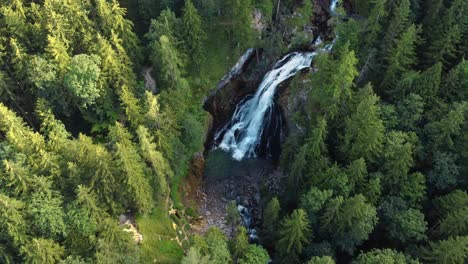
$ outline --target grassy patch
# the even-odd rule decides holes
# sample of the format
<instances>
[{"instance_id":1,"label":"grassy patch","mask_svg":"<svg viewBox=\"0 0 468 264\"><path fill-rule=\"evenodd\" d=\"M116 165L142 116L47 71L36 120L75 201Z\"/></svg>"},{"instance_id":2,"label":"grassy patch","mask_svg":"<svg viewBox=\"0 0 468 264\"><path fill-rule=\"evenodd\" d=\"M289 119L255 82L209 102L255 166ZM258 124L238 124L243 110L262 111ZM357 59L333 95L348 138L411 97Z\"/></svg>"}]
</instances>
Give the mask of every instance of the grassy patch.
<instances>
[{"instance_id":1,"label":"grassy patch","mask_svg":"<svg viewBox=\"0 0 468 264\"><path fill-rule=\"evenodd\" d=\"M169 217L166 212L158 208L153 211L151 215L144 216L137 218L137 224L139 229L143 236L143 242L140 247L142 251L143 261L145 263L153 263L155 259L157 263L166 263L170 264L175 263L180 263L184 253L183 250L175 240L176 232L173 228L172 220Z\"/></svg>"}]
</instances>

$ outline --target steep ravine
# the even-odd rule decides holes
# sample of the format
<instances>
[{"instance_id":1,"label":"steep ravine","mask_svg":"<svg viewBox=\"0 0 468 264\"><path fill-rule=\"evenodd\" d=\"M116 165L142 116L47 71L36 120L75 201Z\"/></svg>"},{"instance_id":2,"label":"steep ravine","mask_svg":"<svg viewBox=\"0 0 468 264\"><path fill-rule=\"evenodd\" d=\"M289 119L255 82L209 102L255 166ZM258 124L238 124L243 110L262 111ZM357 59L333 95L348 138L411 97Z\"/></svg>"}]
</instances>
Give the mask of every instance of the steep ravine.
<instances>
[{"instance_id":1,"label":"steep ravine","mask_svg":"<svg viewBox=\"0 0 468 264\"><path fill-rule=\"evenodd\" d=\"M271 67L264 68L265 63L259 63L258 58L263 58L260 50L249 49L239 59L237 63L225 77L220 82L218 86L206 99L204 103L204 109L212 115L212 124L207 136L206 147L203 160L198 159L198 164L203 162L203 168L196 174L203 179L198 179L199 187L192 190L190 200L195 201L200 217L192 222L192 229L196 232L204 233L210 226L216 226L222 229L226 234L230 235L234 229L226 224L226 207L230 201L236 201L240 213L244 216L244 222L250 230L252 241L254 238L255 228L261 225L262 206L265 195L269 199L275 195L280 195L283 175L276 165L278 156L273 156L267 151L262 151L259 147L263 142L261 134L265 128L264 123L265 116L258 115L258 109L269 114L268 119L274 114L287 119L279 123L281 131L291 122L288 104L288 80L302 70L306 70L317 53L330 51L331 46L319 47L312 45L309 50L291 54L283 57L283 61L266 63ZM333 11L329 9L337 2L317 1L315 10L321 13L312 21L319 24L316 28L330 25L329 20ZM236 149L240 143L236 141L243 136L248 141L252 139L252 135L257 136L256 143L242 149L241 154L236 156ZM274 102L272 106L267 102L262 101L262 96L270 92ZM274 144L278 150L283 138L279 137L274 143L267 141L267 144ZM331 32L324 31L320 34L321 38L327 39ZM268 92L264 84L278 86ZM273 109L277 109L275 114L270 110L265 110L262 103ZM255 125L254 129L250 129L250 134L242 132L242 129L248 130L250 125ZM249 103L259 108L249 112L248 107L252 107ZM271 131L270 137L275 136L275 131ZM263 124L248 123L259 121ZM270 124L272 120L267 120L266 124ZM286 74L281 67L288 70ZM296 57L301 59L294 61ZM272 71L266 74L268 70Z\"/></svg>"}]
</instances>

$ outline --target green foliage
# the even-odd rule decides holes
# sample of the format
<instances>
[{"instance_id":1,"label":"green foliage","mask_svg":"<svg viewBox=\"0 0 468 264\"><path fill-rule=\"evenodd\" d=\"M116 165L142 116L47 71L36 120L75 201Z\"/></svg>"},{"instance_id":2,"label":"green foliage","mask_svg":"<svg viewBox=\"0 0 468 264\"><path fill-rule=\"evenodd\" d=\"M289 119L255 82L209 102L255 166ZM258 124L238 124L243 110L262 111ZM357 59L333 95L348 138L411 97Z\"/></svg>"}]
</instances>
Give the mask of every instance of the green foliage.
<instances>
[{"instance_id":1,"label":"green foliage","mask_svg":"<svg viewBox=\"0 0 468 264\"><path fill-rule=\"evenodd\" d=\"M268 263L270 259L268 253L265 249L260 246L253 244L252 244L247 247L243 257L239 260L239 264L261 264Z\"/></svg>"},{"instance_id":2,"label":"green foliage","mask_svg":"<svg viewBox=\"0 0 468 264\"><path fill-rule=\"evenodd\" d=\"M127 130L120 124L117 122L110 132L110 136L115 145L115 154L116 163L119 167L119 169L124 176L125 174L125 181L129 188L127 191L131 202L132 200L132 206L141 213L149 213L153 205L152 190L148 180L145 175L145 167L141 157L138 153L137 147L131 140L131 136Z\"/></svg>"},{"instance_id":3,"label":"green foliage","mask_svg":"<svg viewBox=\"0 0 468 264\"><path fill-rule=\"evenodd\" d=\"M373 161L377 155L381 151L384 135L384 128L382 120L379 118L378 97L373 93L370 85L368 85L359 92L356 99L359 102L354 113L352 113L345 119L345 130L344 141L342 145L342 151L348 158L352 160L360 158L364 158L368 161Z\"/></svg>"},{"instance_id":4,"label":"green foliage","mask_svg":"<svg viewBox=\"0 0 468 264\"><path fill-rule=\"evenodd\" d=\"M188 54L191 59L191 61L195 63L195 66L199 66L202 62L203 58L202 47L203 42L205 38L205 34L202 27L202 23L200 15L199 16L198 11L190 0L186 0L185 5L183 9L182 24L182 34L184 37L186 49L186 53Z\"/></svg>"},{"instance_id":5,"label":"green foliage","mask_svg":"<svg viewBox=\"0 0 468 264\"><path fill-rule=\"evenodd\" d=\"M306 263L309 264L334 264L335 262L331 257L327 256L322 256L324 257L314 257Z\"/></svg>"},{"instance_id":6,"label":"green foliage","mask_svg":"<svg viewBox=\"0 0 468 264\"><path fill-rule=\"evenodd\" d=\"M234 258L238 260L245 258L247 253L246 250L248 249L249 245L248 237L246 228L242 226L237 227L237 232L236 234L230 242L231 244L231 251Z\"/></svg>"},{"instance_id":7,"label":"green foliage","mask_svg":"<svg viewBox=\"0 0 468 264\"><path fill-rule=\"evenodd\" d=\"M311 232L307 214L304 210L300 209L296 209L291 215L284 218L281 222L279 233L279 238L277 246L280 253L284 256L291 254L293 255L302 253L303 248L309 241L310 232Z\"/></svg>"},{"instance_id":8,"label":"green foliage","mask_svg":"<svg viewBox=\"0 0 468 264\"><path fill-rule=\"evenodd\" d=\"M320 227L334 242L338 246L343 250L352 253L355 247L361 244L365 240L367 239L377 222L377 215L375 207L367 203L366 203L364 195L359 194L350 198L346 199L340 196L337 197L328 201L321 217Z\"/></svg>"},{"instance_id":9,"label":"green foliage","mask_svg":"<svg viewBox=\"0 0 468 264\"><path fill-rule=\"evenodd\" d=\"M349 51L348 47L344 47L340 52L336 61L331 59L330 56L324 55L315 58L316 67L322 69L315 74L311 75L311 92L308 100L311 107L311 113L314 110L327 116L327 119L333 119L338 112L342 103L351 96L351 86L352 88L354 78L359 74L355 68L357 61L353 51Z\"/></svg>"},{"instance_id":10,"label":"green foliage","mask_svg":"<svg viewBox=\"0 0 468 264\"><path fill-rule=\"evenodd\" d=\"M351 263L356 264L370 264L374 263L391 264L415 264L420 263L416 260L413 260L407 256L400 252L390 249L375 249L368 252L362 253Z\"/></svg>"},{"instance_id":11,"label":"green foliage","mask_svg":"<svg viewBox=\"0 0 468 264\"><path fill-rule=\"evenodd\" d=\"M323 191L313 186L308 192L301 197L300 206L302 208L305 210L308 216L311 226L315 226L318 222L318 215L319 211L323 208L328 199L332 197L334 191L328 190Z\"/></svg>"},{"instance_id":12,"label":"green foliage","mask_svg":"<svg viewBox=\"0 0 468 264\"><path fill-rule=\"evenodd\" d=\"M227 25L226 28L227 33L232 43L235 43L237 47L245 48L249 47L253 44L254 40L255 33L252 27L252 17L251 13L253 9L253 5L252 0L245 0L241 1L237 0L227 0L222 2L223 19Z\"/></svg>"},{"instance_id":13,"label":"green foliage","mask_svg":"<svg viewBox=\"0 0 468 264\"><path fill-rule=\"evenodd\" d=\"M468 206L468 196L466 191L456 190L444 196L436 198L434 201L434 206L437 213L439 217L439 221L436 227L435 234L442 237L463 235L467 234L468 230L468 218L467 214Z\"/></svg>"},{"instance_id":14,"label":"green foliage","mask_svg":"<svg viewBox=\"0 0 468 264\"><path fill-rule=\"evenodd\" d=\"M443 264L454 263L463 263L466 259L468 255L468 236L458 236L456 237L451 237L446 240L442 240L437 242L430 242L428 248L423 248L423 260L427 263L439 263Z\"/></svg>"},{"instance_id":15,"label":"green foliage","mask_svg":"<svg viewBox=\"0 0 468 264\"><path fill-rule=\"evenodd\" d=\"M208 254L210 257L210 263L219 264L231 263L232 261L230 253L228 249L228 245L226 241L226 238L222 232L217 228L213 227L208 230L206 234L206 243L208 247Z\"/></svg>"},{"instance_id":16,"label":"green foliage","mask_svg":"<svg viewBox=\"0 0 468 264\"><path fill-rule=\"evenodd\" d=\"M60 237L62 235L66 232L66 228L64 220L65 214L61 206L63 202L61 198L58 194L54 193L50 190L39 190L31 195L31 199L27 206L27 210L30 217L33 225L43 237L52 238Z\"/></svg>"},{"instance_id":17,"label":"green foliage","mask_svg":"<svg viewBox=\"0 0 468 264\"><path fill-rule=\"evenodd\" d=\"M399 241L403 244L413 241L418 241L423 240L427 238L425 234L427 227L427 223L424 219L424 214L418 210L413 209L409 209L404 211L399 212L392 217L391 223L387 228L389 232L390 237Z\"/></svg>"},{"instance_id":18,"label":"green foliage","mask_svg":"<svg viewBox=\"0 0 468 264\"><path fill-rule=\"evenodd\" d=\"M232 229L241 223L241 221L240 217L236 202L233 200L229 202L226 208L226 220L227 224L231 226Z\"/></svg>"},{"instance_id":19,"label":"green foliage","mask_svg":"<svg viewBox=\"0 0 468 264\"><path fill-rule=\"evenodd\" d=\"M410 25L398 38L395 42L394 46L390 46L388 53L385 58L386 69L382 83L382 87L389 88L396 84L395 83L399 76L409 71L416 61L415 53L415 49L417 38L418 31L415 25Z\"/></svg>"},{"instance_id":20,"label":"green foliage","mask_svg":"<svg viewBox=\"0 0 468 264\"><path fill-rule=\"evenodd\" d=\"M25 246L21 247L21 252L24 258L24 262L30 264L53 264L57 263L61 259L64 254L64 248L59 245L51 240L39 238L40 239L32 239L32 241L28 242Z\"/></svg>"},{"instance_id":21,"label":"green foliage","mask_svg":"<svg viewBox=\"0 0 468 264\"><path fill-rule=\"evenodd\" d=\"M69 68L64 77L64 84L76 99L79 105L86 108L87 106L95 104L96 98L100 97L102 92L100 90L97 84L100 73L99 65L100 67L100 59L98 56L94 55L89 56L84 54L74 56L71 60Z\"/></svg>"},{"instance_id":22,"label":"green foliage","mask_svg":"<svg viewBox=\"0 0 468 264\"><path fill-rule=\"evenodd\" d=\"M279 225L279 221L280 213L281 210L279 200L275 197L273 197L267 204L263 212L263 228L262 237L263 235L265 241L265 245L269 245L271 246L275 239L275 237L276 231Z\"/></svg>"},{"instance_id":23,"label":"green foliage","mask_svg":"<svg viewBox=\"0 0 468 264\"><path fill-rule=\"evenodd\" d=\"M196 247L191 247L188 252L186 256L183 258L181 263L184 264L208 264L209 262L209 256L203 256Z\"/></svg>"}]
</instances>

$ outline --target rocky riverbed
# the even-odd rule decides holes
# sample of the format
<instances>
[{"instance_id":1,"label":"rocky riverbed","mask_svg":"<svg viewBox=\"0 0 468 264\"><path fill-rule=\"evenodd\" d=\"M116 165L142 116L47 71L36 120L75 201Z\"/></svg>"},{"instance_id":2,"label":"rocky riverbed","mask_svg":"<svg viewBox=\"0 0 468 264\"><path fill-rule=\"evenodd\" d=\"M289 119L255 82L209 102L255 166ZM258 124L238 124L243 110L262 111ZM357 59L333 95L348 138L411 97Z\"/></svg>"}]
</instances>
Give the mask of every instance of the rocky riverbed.
<instances>
[{"instance_id":1,"label":"rocky riverbed","mask_svg":"<svg viewBox=\"0 0 468 264\"><path fill-rule=\"evenodd\" d=\"M205 166L204 180L198 188L193 198L196 202L198 211L199 218L192 222L192 230L196 233L204 233L211 227L215 226L220 228L226 235L231 236L234 229L226 223L226 218L227 212L226 208L230 201L235 201L249 210L252 216L252 227L258 227L261 222L262 209L264 196L278 193L280 189L279 184L282 174L276 171L270 161L257 159L239 162L232 159L228 154L218 150L210 153Z\"/></svg>"}]
</instances>

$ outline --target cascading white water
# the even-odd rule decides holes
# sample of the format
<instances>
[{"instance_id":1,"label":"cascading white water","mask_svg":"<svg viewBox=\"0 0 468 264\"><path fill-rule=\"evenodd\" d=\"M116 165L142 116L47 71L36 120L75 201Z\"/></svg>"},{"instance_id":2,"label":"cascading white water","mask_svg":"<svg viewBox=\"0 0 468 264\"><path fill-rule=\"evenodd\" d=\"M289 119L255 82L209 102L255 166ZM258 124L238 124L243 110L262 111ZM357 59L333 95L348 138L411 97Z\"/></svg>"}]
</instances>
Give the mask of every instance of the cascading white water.
<instances>
[{"instance_id":1,"label":"cascading white water","mask_svg":"<svg viewBox=\"0 0 468 264\"><path fill-rule=\"evenodd\" d=\"M310 67L314 57L321 52L330 52L335 41L325 46L317 52L294 52L287 55L275 64L274 68L266 74L253 97L247 99L238 104L230 121L226 126L216 133L214 141L219 142L219 147L224 150L232 153L232 157L237 160L241 160L246 157L255 157L257 147L261 141L263 130L265 127L265 120L271 120L268 116L272 111L276 89L279 84L293 76L301 70ZM330 11L334 15L339 0L331 0ZM318 46L322 42L319 36L315 43Z\"/></svg>"},{"instance_id":2,"label":"cascading white water","mask_svg":"<svg viewBox=\"0 0 468 264\"><path fill-rule=\"evenodd\" d=\"M314 52L294 52L285 56L284 58L277 62L273 69L266 74L253 97L244 101L238 105L229 124L230 126L217 133L216 137L224 136L219 147L227 151L232 151L232 158L240 160L246 157L255 157L255 150L261 139L261 135L263 131L265 117L270 111L273 104L274 95L279 84L291 77L301 70L310 67L313 58L318 53Z\"/></svg>"}]
</instances>

